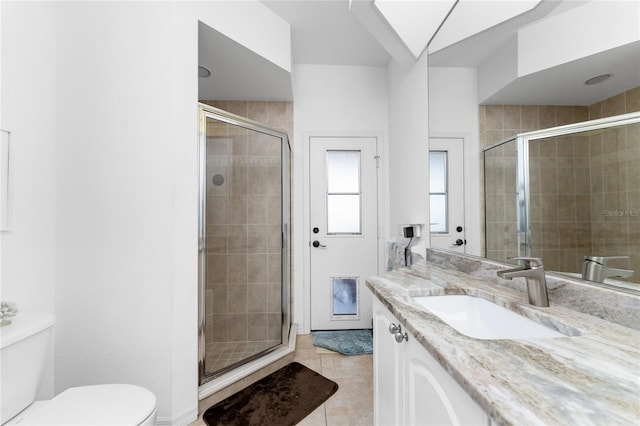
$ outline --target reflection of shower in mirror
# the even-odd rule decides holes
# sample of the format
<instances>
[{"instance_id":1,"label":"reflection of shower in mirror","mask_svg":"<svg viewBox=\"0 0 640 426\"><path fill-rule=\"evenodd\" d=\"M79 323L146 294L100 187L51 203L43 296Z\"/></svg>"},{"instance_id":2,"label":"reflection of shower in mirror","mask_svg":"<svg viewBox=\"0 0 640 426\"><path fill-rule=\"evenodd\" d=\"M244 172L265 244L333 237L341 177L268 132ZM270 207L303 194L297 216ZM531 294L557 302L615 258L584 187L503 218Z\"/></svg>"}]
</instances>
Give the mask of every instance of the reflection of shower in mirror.
<instances>
[{"instance_id":1,"label":"reflection of shower in mirror","mask_svg":"<svg viewBox=\"0 0 640 426\"><path fill-rule=\"evenodd\" d=\"M638 277L633 271L640 271L640 239L633 237L640 214L635 214L640 198L638 188L640 148L640 111L626 114L524 133L484 149L485 213L485 253L488 258L504 261L513 256L532 256L542 258L548 270L567 274L587 281L615 285L616 281L628 283L623 287L640 288ZM585 258L607 259L606 263L589 262L585 276Z\"/></svg>"}]
</instances>

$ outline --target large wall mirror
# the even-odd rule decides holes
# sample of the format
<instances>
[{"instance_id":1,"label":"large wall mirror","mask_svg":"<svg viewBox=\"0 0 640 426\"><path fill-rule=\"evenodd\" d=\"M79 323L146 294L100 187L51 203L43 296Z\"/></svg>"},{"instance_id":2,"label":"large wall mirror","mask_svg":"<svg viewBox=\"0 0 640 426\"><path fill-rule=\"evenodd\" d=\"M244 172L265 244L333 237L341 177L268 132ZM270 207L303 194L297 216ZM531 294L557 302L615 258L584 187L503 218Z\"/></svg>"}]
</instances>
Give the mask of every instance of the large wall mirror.
<instances>
[{"instance_id":1,"label":"large wall mirror","mask_svg":"<svg viewBox=\"0 0 640 426\"><path fill-rule=\"evenodd\" d=\"M614 282L622 289L640 293L640 268L640 142L637 114L640 110L640 41L636 35L637 22L625 19L637 16L638 2L587 2L560 1L540 3L527 12L443 48L434 43L428 46L429 86L429 130L431 138L444 135L464 135L465 199L464 252L514 264L509 258L521 255L540 256L547 270L561 272L582 280L585 256L591 257L584 275L594 286ZM587 23L599 20L610 34L631 34L628 39L607 38L609 45L600 47L588 42L595 34ZM485 170L476 161L476 146L480 148ZM476 177L479 181L480 213L476 206ZM586 48L579 52L570 47L579 45ZM432 238L430 247L438 247ZM616 19L599 19L609 15Z\"/></svg>"},{"instance_id":2,"label":"large wall mirror","mask_svg":"<svg viewBox=\"0 0 640 426\"><path fill-rule=\"evenodd\" d=\"M633 291L640 291L640 111L607 118L520 134L484 150L485 200L485 253L488 258L509 262L512 256L533 256L542 258L546 269L595 283Z\"/></svg>"}]
</instances>

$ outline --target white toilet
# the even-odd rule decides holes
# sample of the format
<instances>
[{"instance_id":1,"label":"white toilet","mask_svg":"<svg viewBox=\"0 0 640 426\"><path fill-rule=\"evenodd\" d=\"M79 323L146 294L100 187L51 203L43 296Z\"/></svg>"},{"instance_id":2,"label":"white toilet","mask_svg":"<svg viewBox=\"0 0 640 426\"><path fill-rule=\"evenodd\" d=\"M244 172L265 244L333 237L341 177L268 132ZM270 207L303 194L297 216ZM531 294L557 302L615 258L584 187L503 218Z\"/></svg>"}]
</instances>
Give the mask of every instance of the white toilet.
<instances>
[{"instance_id":1,"label":"white toilet","mask_svg":"<svg viewBox=\"0 0 640 426\"><path fill-rule=\"evenodd\" d=\"M49 401L34 402L42 374L55 319L53 315L21 313L12 320L12 325L0 327L0 424L85 426L92 425L153 426L156 420L156 397L152 392L139 386L124 384L110 384L69 388Z\"/></svg>"}]
</instances>

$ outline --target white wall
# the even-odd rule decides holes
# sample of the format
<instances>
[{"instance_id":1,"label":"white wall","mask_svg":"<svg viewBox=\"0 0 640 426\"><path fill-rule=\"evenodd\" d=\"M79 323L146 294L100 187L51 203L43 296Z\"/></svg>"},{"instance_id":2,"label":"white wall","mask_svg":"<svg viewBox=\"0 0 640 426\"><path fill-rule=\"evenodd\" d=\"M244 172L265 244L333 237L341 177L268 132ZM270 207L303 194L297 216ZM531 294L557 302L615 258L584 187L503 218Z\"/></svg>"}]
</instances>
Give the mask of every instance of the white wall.
<instances>
[{"instance_id":1,"label":"white wall","mask_svg":"<svg viewBox=\"0 0 640 426\"><path fill-rule=\"evenodd\" d=\"M358 135L366 135L379 137L379 148L382 158L382 175L379 182L386 182L388 109L386 69L378 67L339 66L323 65L294 65L293 76L294 109L293 166L292 188L293 194L293 248L294 257L293 270L294 293L294 322L298 324L300 334L309 333L309 258L308 187L309 183L308 168L309 161L308 144L309 135L349 136ZM382 190L387 193L387 187Z\"/></svg>"},{"instance_id":2,"label":"white wall","mask_svg":"<svg viewBox=\"0 0 640 426\"><path fill-rule=\"evenodd\" d=\"M429 133L428 116L428 64L427 55L423 54L412 68L406 70L393 61L389 67L389 195L390 210L388 239L399 235L398 226L402 224L429 224L428 188L428 137ZM428 226L423 226L423 238L413 244L414 250L424 256L424 248L428 246Z\"/></svg>"},{"instance_id":3,"label":"white wall","mask_svg":"<svg viewBox=\"0 0 640 426\"><path fill-rule=\"evenodd\" d=\"M479 133L477 72L475 68L429 68L429 131L430 137L460 137L464 139L464 166L465 206L465 236L467 243L465 249L467 254L481 255L481 232L480 211L482 207L480 203L480 182L478 178L480 174L481 154L479 146Z\"/></svg>"},{"instance_id":4,"label":"white wall","mask_svg":"<svg viewBox=\"0 0 640 426\"><path fill-rule=\"evenodd\" d=\"M0 127L11 132L11 146L13 158L12 205L12 220L10 232L0 232L0 242L2 249L0 260L0 293L2 301L15 301L21 311L35 311L54 312L54 297L56 214L56 149L55 145L56 123L54 112L56 108L56 67L55 22L51 18L55 13L55 7L47 3L36 4L19 2L2 2L2 20L0 25L2 45L0 49L2 60L1 102L2 114ZM38 398L50 397L53 392L53 356L48 360L48 368Z\"/></svg>"},{"instance_id":5,"label":"white wall","mask_svg":"<svg viewBox=\"0 0 640 426\"><path fill-rule=\"evenodd\" d=\"M634 42L640 40L640 1L606 1L600 0L590 2L524 28L518 32L518 76L526 75Z\"/></svg>"},{"instance_id":6,"label":"white wall","mask_svg":"<svg viewBox=\"0 0 640 426\"><path fill-rule=\"evenodd\" d=\"M188 424L197 413L197 43L198 20L247 43L285 68L290 64L289 26L258 2L242 4L222 2L62 2L58 3L2 2L2 126L15 133L16 161L16 223L11 233L2 235L2 298L18 302L24 309L54 311L57 317L55 341L55 392L77 385L113 382L136 383L150 388L158 398L158 423Z\"/></svg>"}]
</instances>

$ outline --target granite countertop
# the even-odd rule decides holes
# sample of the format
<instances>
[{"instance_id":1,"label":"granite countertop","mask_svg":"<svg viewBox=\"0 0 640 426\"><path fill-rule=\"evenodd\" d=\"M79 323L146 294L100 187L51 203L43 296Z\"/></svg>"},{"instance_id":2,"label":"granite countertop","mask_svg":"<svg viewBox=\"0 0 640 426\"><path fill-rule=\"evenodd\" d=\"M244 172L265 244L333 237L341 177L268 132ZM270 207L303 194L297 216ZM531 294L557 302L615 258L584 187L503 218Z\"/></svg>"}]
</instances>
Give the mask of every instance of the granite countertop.
<instances>
[{"instance_id":1,"label":"granite countertop","mask_svg":"<svg viewBox=\"0 0 640 426\"><path fill-rule=\"evenodd\" d=\"M486 412L497 424L512 425L640 425L640 332L624 326L552 303L550 307L543 308L530 305L524 292L476 278L471 275L421 261L410 268L404 268L367 279L367 285L373 293ZM568 335L568 337L524 340L481 340L462 335L435 316L423 310L412 302L411 296L466 294L482 297Z\"/></svg>"}]
</instances>

